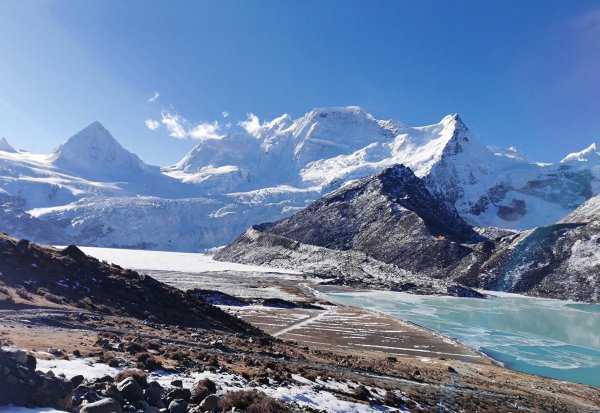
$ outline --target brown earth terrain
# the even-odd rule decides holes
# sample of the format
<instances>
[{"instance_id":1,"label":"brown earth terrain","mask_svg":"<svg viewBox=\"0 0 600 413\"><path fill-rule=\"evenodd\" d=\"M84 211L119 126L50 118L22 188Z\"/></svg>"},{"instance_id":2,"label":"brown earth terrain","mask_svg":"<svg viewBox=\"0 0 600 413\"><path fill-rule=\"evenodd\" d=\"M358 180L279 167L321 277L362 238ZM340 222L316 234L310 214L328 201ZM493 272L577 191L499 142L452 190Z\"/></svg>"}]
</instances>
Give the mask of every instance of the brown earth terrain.
<instances>
[{"instance_id":1,"label":"brown earth terrain","mask_svg":"<svg viewBox=\"0 0 600 413\"><path fill-rule=\"evenodd\" d=\"M250 389L266 385L285 388L294 382L292 375L298 375L312 382L319 391L331 393L340 400L349 400L367 405L383 405L387 402L374 391L368 396L343 391L317 382L316 378L327 378L384 390L397 396L392 402L402 410L428 412L488 411L493 412L529 411L536 412L595 412L600 407L600 389L514 372L496 365L484 356L461 344L413 325L380 314L352 308L332 306L305 295L298 301L310 301L323 309L291 308L256 306L224 307L230 314L195 296L138 273L82 256L73 248L63 251L3 237L0 261L1 281L0 336L3 345L34 352L37 357L72 359L84 357L119 367L187 372L209 371L246 377ZM261 288L272 297L274 290L287 299L302 294L305 278L270 281L263 276ZM243 293L244 285L230 274L222 275L230 278L225 290ZM102 277L120 285L122 292L93 286L92 282L102 285ZM292 402L288 411L322 412L327 410L303 407ZM163 306L164 301L150 302L159 292L172 302ZM258 298L256 284L245 285Z\"/></svg>"}]
</instances>

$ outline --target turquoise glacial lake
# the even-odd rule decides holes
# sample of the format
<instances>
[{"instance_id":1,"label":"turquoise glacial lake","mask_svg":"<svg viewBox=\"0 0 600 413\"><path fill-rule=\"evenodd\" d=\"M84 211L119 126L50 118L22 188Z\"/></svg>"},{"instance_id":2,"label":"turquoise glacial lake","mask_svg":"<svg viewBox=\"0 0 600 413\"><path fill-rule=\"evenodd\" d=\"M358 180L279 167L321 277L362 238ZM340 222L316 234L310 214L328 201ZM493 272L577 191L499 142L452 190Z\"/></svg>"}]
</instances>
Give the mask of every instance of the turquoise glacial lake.
<instances>
[{"instance_id":1,"label":"turquoise glacial lake","mask_svg":"<svg viewBox=\"0 0 600 413\"><path fill-rule=\"evenodd\" d=\"M336 303L380 311L402 320L406 320L453 338L481 351L510 369L572 382L600 386L600 305L508 295L484 299L426 296L420 296L395 292L328 293L329 300Z\"/></svg>"}]
</instances>

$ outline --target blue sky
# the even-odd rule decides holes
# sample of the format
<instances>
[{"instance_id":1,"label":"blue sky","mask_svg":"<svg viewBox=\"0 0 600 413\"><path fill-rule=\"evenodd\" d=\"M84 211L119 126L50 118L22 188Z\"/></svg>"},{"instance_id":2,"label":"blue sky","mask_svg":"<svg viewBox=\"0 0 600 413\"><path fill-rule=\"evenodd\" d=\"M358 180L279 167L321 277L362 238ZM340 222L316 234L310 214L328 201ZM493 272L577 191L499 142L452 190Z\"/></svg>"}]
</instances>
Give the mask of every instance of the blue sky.
<instances>
[{"instance_id":1,"label":"blue sky","mask_svg":"<svg viewBox=\"0 0 600 413\"><path fill-rule=\"evenodd\" d=\"M317 106L360 105L378 118L392 118L410 125L434 124L446 114L459 112L474 133L487 145L516 146L537 160L555 161L600 139L600 2L584 1L256 1L43 1L0 0L0 136L5 136L14 147L45 153L94 120L100 120L124 146L149 163L163 165L175 162L197 143L194 139L219 135L230 122L233 130L251 112L263 121L289 112L294 118ZM161 113L170 130L162 124L155 130L148 129L146 119L161 120Z\"/></svg>"}]
</instances>

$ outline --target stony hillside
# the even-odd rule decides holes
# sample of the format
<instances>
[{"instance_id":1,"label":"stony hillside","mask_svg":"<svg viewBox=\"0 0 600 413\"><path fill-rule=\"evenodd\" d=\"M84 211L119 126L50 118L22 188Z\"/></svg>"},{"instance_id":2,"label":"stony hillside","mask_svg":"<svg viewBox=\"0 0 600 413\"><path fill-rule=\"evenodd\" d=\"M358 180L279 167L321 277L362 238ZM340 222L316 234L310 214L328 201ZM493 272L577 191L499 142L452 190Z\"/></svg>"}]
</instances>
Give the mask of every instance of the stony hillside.
<instances>
[{"instance_id":1,"label":"stony hillside","mask_svg":"<svg viewBox=\"0 0 600 413\"><path fill-rule=\"evenodd\" d=\"M32 243L26 240L19 240L0 233L0 306L7 308L23 308L35 306L72 306L104 313L133 317L159 323L173 324L225 331L257 334L256 330L240 320L201 300L180 290L166 285L150 277L106 263L85 255L82 251L72 245L62 250Z\"/></svg>"}]
</instances>

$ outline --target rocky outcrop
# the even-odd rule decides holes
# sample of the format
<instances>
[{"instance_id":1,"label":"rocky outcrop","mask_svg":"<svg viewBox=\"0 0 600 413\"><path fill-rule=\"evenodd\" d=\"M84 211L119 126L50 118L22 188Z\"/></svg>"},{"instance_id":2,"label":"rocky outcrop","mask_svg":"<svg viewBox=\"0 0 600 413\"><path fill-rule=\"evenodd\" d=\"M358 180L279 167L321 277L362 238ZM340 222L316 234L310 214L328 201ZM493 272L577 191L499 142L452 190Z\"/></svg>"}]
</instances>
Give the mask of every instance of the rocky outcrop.
<instances>
[{"instance_id":1,"label":"rocky outcrop","mask_svg":"<svg viewBox=\"0 0 600 413\"><path fill-rule=\"evenodd\" d=\"M31 407L51 407L61 410L69 411L72 407L73 391L73 386L71 382L65 379L55 376L51 373L45 373L35 370L35 358L20 351L10 352L0 349L0 406L8 404Z\"/></svg>"},{"instance_id":2,"label":"rocky outcrop","mask_svg":"<svg viewBox=\"0 0 600 413\"><path fill-rule=\"evenodd\" d=\"M456 283L420 275L401 269L395 265L382 262L362 252L352 250L342 251L300 243L292 239L264 232L257 228L250 228L234 242L217 253L216 259L245 263L250 263L281 268L295 269L314 276L324 278L324 282L337 285L403 291L409 291L416 294L427 294L463 296L463 294L477 294L469 288L467 292L457 287Z\"/></svg>"}]
</instances>

